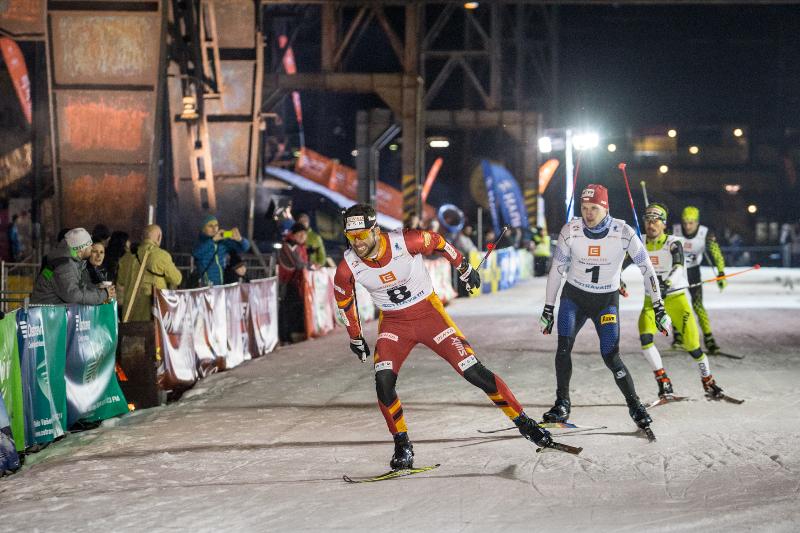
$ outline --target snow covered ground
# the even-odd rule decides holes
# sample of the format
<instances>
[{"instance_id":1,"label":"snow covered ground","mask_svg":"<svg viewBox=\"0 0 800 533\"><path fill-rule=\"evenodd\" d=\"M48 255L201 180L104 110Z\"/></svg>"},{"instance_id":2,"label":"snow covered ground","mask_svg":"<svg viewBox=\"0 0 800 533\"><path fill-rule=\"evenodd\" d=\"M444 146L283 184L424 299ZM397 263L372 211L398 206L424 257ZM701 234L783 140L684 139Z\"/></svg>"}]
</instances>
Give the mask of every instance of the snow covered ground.
<instances>
[{"instance_id":1,"label":"snow covered ground","mask_svg":"<svg viewBox=\"0 0 800 533\"><path fill-rule=\"evenodd\" d=\"M342 482L341 475L361 476L385 472L393 447L376 403L371 367L351 355L344 332L296 345L206 380L174 405L136 412L93 431L72 435L30 458L21 472L0 482L0 531L164 531L168 530L303 531L331 530L366 531L798 531L800 527L800 401L797 394L800 377L800 270L760 270L733 279L722 294L710 283L705 294L718 341L726 351L747 355L744 360L712 357L712 371L725 391L747 401L741 406L704 401L696 367L687 354L664 353L664 360L677 392L695 400L652 409L657 443L649 443L636 433L621 397L597 351L597 339L592 327L585 327L576 343L572 384L573 422L608 428L558 439L586 449L580 457L550 451L540 454L515 432L483 435L476 430L504 428L509 422L486 398L425 348L415 349L403 369L398 385L419 465L442 463L440 469L408 478L356 486ZM555 336L543 337L535 326L543 304L544 279L539 278L495 296L456 301L448 308L485 364L503 377L532 416L538 419L553 401ZM643 296L638 272L630 268L625 274L633 295L622 303L622 353L644 401L656 398L656 382L639 351L635 319ZM374 342L376 324L369 324L369 339Z\"/></svg>"}]
</instances>

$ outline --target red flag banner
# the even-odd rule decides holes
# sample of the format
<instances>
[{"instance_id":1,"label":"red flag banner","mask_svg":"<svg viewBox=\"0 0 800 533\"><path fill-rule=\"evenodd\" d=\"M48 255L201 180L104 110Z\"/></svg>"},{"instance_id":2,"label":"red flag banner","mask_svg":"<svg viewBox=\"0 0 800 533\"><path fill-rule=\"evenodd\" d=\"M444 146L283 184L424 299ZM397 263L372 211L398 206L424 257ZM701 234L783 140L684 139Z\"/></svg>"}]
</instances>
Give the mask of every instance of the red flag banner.
<instances>
[{"instance_id":1,"label":"red flag banner","mask_svg":"<svg viewBox=\"0 0 800 533\"><path fill-rule=\"evenodd\" d=\"M32 108L30 88L30 81L23 54L14 40L2 36L0 39L0 51L1 51L17 95L28 123L32 124Z\"/></svg>"}]
</instances>

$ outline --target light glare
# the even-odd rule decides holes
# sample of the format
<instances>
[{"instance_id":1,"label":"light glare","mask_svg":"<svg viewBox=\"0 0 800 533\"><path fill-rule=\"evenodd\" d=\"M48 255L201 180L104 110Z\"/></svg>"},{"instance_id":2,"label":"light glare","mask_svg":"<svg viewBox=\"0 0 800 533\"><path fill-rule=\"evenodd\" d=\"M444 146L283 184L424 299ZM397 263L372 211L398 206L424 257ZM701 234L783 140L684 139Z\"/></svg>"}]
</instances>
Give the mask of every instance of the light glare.
<instances>
[{"instance_id":1,"label":"light glare","mask_svg":"<svg viewBox=\"0 0 800 533\"><path fill-rule=\"evenodd\" d=\"M743 131L741 128L737 128L733 130L733 135L738 138L738 137L742 137L743 133Z\"/></svg>"},{"instance_id":2,"label":"light glare","mask_svg":"<svg viewBox=\"0 0 800 533\"><path fill-rule=\"evenodd\" d=\"M573 145L576 150L580 150L593 149L599 145L599 135L594 132L589 132L585 133L577 134L573 137Z\"/></svg>"},{"instance_id":3,"label":"light glare","mask_svg":"<svg viewBox=\"0 0 800 533\"><path fill-rule=\"evenodd\" d=\"M747 208L748 213L753 214L755 214L756 213L758 209L756 205L754 204L750 204Z\"/></svg>"},{"instance_id":4,"label":"light glare","mask_svg":"<svg viewBox=\"0 0 800 533\"><path fill-rule=\"evenodd\" d=\"M617 150L617 146L615 144L611 143L612 144L609 144L607 148L609 152L614 152Z\"/></svg>"},{"instance_id":5,"label":"light glare","mask_svg":"<svg viewBox=\"0 0 800 533\"><path fill-rule=\"evenodd\" d=\"M659 168L659 172L662 174L666 174L669 170L669 167L666 165L661 165Z\"/></svg>"},{"instance_id":6,"label":"light glare","mask_svg":"<svg viewBox=\"0 0 800 533\"><path fill-rule=\"evenodd\" d=\"M668 129L667 135L671 138L675 138L677 135L677 131L674 129L670 129L669 131Z\"/></svg>"},{"instance_id":7,"label":"light glare","mask_svg":"<svg viewBox=\"0 0 800 533\"><path fill-rule=\"evenodd\" d=\"M552 139L549 137L545 136L538 139L538 146L540 153L550 153L552 150Z\"/></svg>"},{"instance_id":8,"label":"light glare","mask_svg":"<svg viewBox=\"0 0 800 533\"><path fill-rule=\"evenodd\" d=\"M700 151L698 146L692 146L690 147L689 148L689 153L693 155L695 155L699 153L699 151Z\"/></svg>"}]
</instances>

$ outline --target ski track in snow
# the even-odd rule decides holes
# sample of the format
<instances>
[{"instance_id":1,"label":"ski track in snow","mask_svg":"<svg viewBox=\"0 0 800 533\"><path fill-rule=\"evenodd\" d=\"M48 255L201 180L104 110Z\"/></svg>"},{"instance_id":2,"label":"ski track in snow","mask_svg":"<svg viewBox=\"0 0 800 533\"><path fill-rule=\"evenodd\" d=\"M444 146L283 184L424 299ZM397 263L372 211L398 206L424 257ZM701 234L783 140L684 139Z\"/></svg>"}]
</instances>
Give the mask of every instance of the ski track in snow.
<instances>
[{"instance_id":1,"label":"ski track in snow","mask_svg":"<svg viewBox=\"0 0 800 533\"><path fill-rule=\"evenodd\" d=\"M797 531L800 520L800 421L796 381L800 375L800 291L794 292L786 280L800 284L800 270L763 269L733 279L721 295L714 284L705 285L705 298L717 340L724 350L747 356L743 361L711 356L712 372L727 393L746 400L743 406L704 400L696 366L687 354L668 351L669 339L656 340L677 393L695 399L651 409L657 442L651 444L636 431L613 380L598 353L598 340L591 324L580 332L573 352L572 421L608 427L569 435L554 429L555 439L585 448L579 457L549 450L539 453L513 430L487 436L476 431L507 427L509 421L476 389L425 348L416 348L404 365L398 385L419 465L443 463L437 471L380 483L349 485L340 478L386 472L393 445L376 404L371 365L358 363L350 353L344 331L286 348L205 380L176 403L107 422L97 430L73 434L32 456L19 474L0 480L0 531L165 531L169 530L308 531L411 531ZM503 378L534 419L551 406L555 386L553 359L557 337L540 335L537 322L543 304L545 279L539 278L493 296L455 302L447 308L485 365ZM644 402L656 398L656 383L638 348L636 321L643 294L639 272L630 268L625 274L631 297L621 300L621 352ZM376 322L366 324L367 338L375 345Z\"/></svg>"}]
</instances>

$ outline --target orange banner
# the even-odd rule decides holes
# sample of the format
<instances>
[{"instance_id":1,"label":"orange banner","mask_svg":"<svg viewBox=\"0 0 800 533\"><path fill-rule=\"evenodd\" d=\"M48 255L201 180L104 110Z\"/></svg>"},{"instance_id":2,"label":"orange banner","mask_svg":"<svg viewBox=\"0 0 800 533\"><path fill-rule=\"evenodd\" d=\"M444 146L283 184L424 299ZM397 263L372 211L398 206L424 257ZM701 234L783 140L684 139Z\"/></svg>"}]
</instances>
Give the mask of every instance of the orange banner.
<instances>
[{"instance_id":1,"label":"orange banner","mask_svg":"<svg viewBox=\"0 0 800 533\"><path fill-rule=\"evenodd\" d=\"M307 148L301 148L301 153L296 163L295 170L300 175L318 183L353 200L357 200L358 178L356 170L333 160ZM376 195L377 211L397 219L403 219L402 196L400 190L378 181Z\"/></svg>"},{"instance_id":2,"label":"orange banner","mask_svg":"<svg viewBox=\"0 0 800 533\"><path fill-rule=\"evenodd\" d=\"M539 167L539 194L543 194L545 191L559 165L559 161L556 159L549 159Z\"/></svg>"},{"instance_id":3,"label":"orange banner","mask_svg":"<svg viewBox=\"0 0 800 533\"><path fill-rule=\"evenodd\" d=\"M0 49L7 67L16 92L26 118L30 125L32 122L32 109L30 89L30 81L23 54L16 42L8 38L2 37L0 40Z\"/></svg>"}]
</instances>

